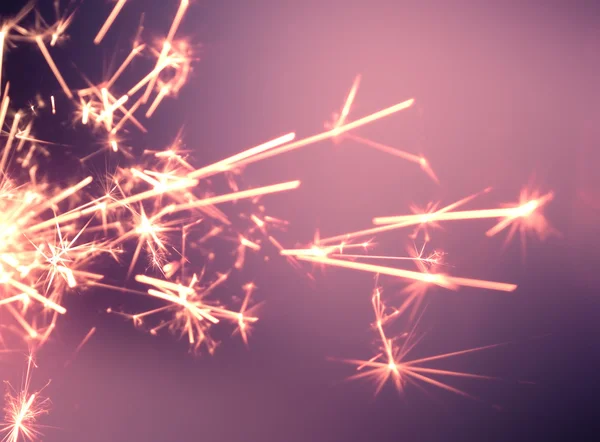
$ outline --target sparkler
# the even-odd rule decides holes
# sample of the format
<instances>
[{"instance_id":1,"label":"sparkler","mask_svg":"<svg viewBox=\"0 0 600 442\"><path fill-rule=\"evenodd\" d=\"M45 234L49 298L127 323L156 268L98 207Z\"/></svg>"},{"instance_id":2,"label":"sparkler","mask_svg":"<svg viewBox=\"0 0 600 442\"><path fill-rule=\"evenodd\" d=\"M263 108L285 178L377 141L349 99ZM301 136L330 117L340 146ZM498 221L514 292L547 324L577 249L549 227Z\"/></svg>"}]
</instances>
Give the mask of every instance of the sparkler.
<instances>
[{"instance_id":1,"label":"sparkler","mask_svg":"<svg viewBox=\"0 0 600 442\"><path fill-rule=\"evenodd\" d=\"M162 303L158 308L135 313L106 310L127 318L139 327L151 322L150 333L155 334L164 328L185 337L194 351L204 346L211 354L219 344L211 335L212 326L228 322L246 345L252 326L258 321L257 304L253 304L254 282L242 285L243 298L238 308L217 290L231 280L230 275L243 269L246 253L261 253L265 241L273 245L293 265L306 262L408 280L408 297L398 309L385 306L378 288L372 299L382 351L370 361L348 361L362 370L356 377L376 376L379 390L388 378L400 389L407 381L422 381L466 396L466 393L432 379L429 375L484 377L422 367L422 363L466 353L460 352L406 362L406 357L413 346L408 338L400 347L384 333L384 324L401 316L410 304L418 308L418 299L431 285L452 289L463 287L512 292L518 287L514 284L453 276L438 271L443 253L437 251L425 258L422 251L407 257L345 253L370 248L371 242L354 243L354 239L408 227L417 227L411 238L416 239L420 230L442 222L493 218L501 220L486 233L490 237L510 226L509 236L533 230L542 237L551 230L540 209L552 199L552 193L541 195L522 192L518 205L482 210L456 210L476 197L472 195L436 211L433 205L424 213L374 218L375 227L316 240L310 246L287 250L273 233L288 223L266 214L257 201L262 197L299 188L301 182L296 180L241 190L234 174L244 166L324 141L353 141L419 165L432 180L439 182L428 160L423 156L399 150L356 135L353 131L411 107L415 99L408 99L352 121L350 117L361 79L357 76L341 110L322 132L298 140L293 131L211 164L196 169L176 142L163 151L146 151L136 159L132 167L117 168L102 178L104 194L93 193L91 175L63 188L45 180L35 159L50 155L45 142L31 135L34 115L22 112L10 113L9 83L5 85L0 110L0 128L9 127L0 159L0 305L14 321L2 328L35 349L47 343L60 315L67 314L62 298L77 288L104 288ZM75 120L102 133L104 148L81 159L82 164L101 153L136 158L118 136L131 128L147 131L138 118L151 118L164 98L176 94L187 78L191 61L187 45L174 39L190 4L182 0L159 52L136 38L131 52L109 78L96 84L86 79L86 88L70 89L44 43L49 39L52 48L65 33L74 15L59 17L54 25L41 30L36 12L36 24L30 28L25 22L32 10L31 5L0 27L0 74L2 70L3 50L8 43L35 43L64 93L74 106ZM47 402L29 392L30 369L33 363L30 356L25 384L18 394L7 396L6 420L7 442L36 438L35 420L46 411ZM129 288L106 280L106 275L95 272L93 264L100 259L124 260L129 260L128 278L146 289ZM235 257L229 270L218 274L209 269L215 253L207 244L215 237L232 242ZM156 57L155 66L132 86L118 84L122 74L140 53ZM127 2L118 0L93 42L99 45ZM418 271L362 262L382 260L416 263ZM232 216L216 206L242 200L248 209ZM210 188L208 178L223 175L229 188L225 193ZM210 250L199 263L188 253L192 248ZM138 262L146 256L150 268L140 272ZM50 98L52 115L64 110L56 108L54 94ZM155 97L142 115L137 114L155 92ZM76 351L96 332L93 326ZM120 96L115 90L128 91ZM430 240L426 230L425 244Z\"/></svg>"}]
</instances>

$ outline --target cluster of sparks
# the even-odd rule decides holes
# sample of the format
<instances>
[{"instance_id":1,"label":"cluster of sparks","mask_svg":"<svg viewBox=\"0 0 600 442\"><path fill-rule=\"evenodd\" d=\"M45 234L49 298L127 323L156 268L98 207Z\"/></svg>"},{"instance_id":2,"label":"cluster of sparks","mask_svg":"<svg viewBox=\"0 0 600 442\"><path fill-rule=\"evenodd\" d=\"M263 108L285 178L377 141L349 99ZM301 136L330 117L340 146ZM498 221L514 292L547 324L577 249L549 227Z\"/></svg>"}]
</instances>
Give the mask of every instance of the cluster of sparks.
<instances>
[{"instance_id":1,"label":"cluster of sparks","mask_svg":"<svg viewBox=\"0 0 600 442\"><path fill-rule=\"evenodd\" d=\"M56 22L50 26L30 4L15 17L0 23L0 76L5 51L26 44L34 44L65 97L73 104L76 124L91 126L103 141L101 149L79 159L83 167L95 154L118 155L121 160L133 162L131 167L119 167L99 179L90 175L65 188L46 181L36 158L51 156L52 143L35 138L35 117L50 101L50 112L57 113L55 97L40 99L29 110L11 111L10 84L0 77L0 130L5 141L0 154L0 278L0 345L8 349L16 336L35 352L50 339L60 317L67 313L63 296L82 289L97 287L153 299L160 304L151 310L132 313L108 308L108 312L120 315L154 334L165 328L186 338L193 350L204 348L212 353L219 342L210 333L221 322L230 323L245 343L257 319L257 305L252 298L256 286L251 280L242 285L240 298L224 300L218 289L243 267L246 254L259 252L268 244L297 267L301 261L407 280L403 304L393 308L383 303L381 288L376 288L372 299L381 351L370 360L348 360L358 368L357 377L372 376L378 379L377 391L390 379L399 389L409 381L421 381L461 394L467 394L431 377L437 375L482 377L424 367L422 363L460 354L466 351L406 362L406 357L413 346L412 331L401 335L404 344L387 336L384 326L409 311L412 319L429 287L437 286L453 290L464 287L510 292L517 288L514 284L454 276L441 272L444 252L425 253L431 229L445 222L494 218L498 223L486 232L489 237L509 228L509 236L533 230L542 237L551 230L540 210L553 196L523 192L517 205L481 210L457 210L479 196L475 194L440 209L431 203L426 210L413 209L413 214L373 218L373 227L325 238L315 237L314 243L288 250L274 236L289 223L268 215L258 198L295 189L302 183L296 180L242 190L238 172L249 164L326 140L340 142L347 139L416 164L435 182L439 181L427 159L356 135L354 130L413 106L412 98L357 119L349 119L361 79L357 77L340 112L318 134L297 139L295 133L286 134L199 169L192 165L178 138L167 150L137 152L123 142L133 130L147 132L142 122L152 116L165 98L177 95L189 76L193 59L192 49L185 39L175 38L190 1L181 0L166 37L157 48L142 42L142 26L135 35L131 51L111 75L97 84L84 77L85 88L71 89L52 58L52 50L63 41L77 10L62 14L56 1ZM47 411L48 402L29 390L33 356L29 358L26 381L21 391L7 394L5 441L34 440L37 417ZM412 241L422 240L424 246L410 250L407 256L368 255L373 236L410 227ZM233 244L231 269L219 273L211 269L216 256L210 243L218 238ZM130 285L108 280L107 275L94 271L94 263L110 258L124 265ZM118 0L93 42L100 45L128 2ZM121 75L138 62L153 61L136 84L126 85ZM244 200L248 210L227 214L223 204ZM376 264L386 260L390 262L409 261L417 267L413 270ZM222 176L225 192L215 192L210 182ZM93 327L78 349L95 333ZM139 272L142 260L146 260L146 270Z\"/></svg>"},{"instance_id":2,"label":"cluster of sparks","mask_svg":"<svg viewBox=\"0 0 600 442\"><path fill-rule=\"evenodd\" d=\"M31 386L32 370L35 366L33 355L29 355L27 359L27 369L20 389L16 390L8 383L8 390L6 394L6 404L5 408L6 418L5 425L1 430L7 434L3 440L7 442L17 442L20 440L34 440L40 435L37 422L38 418L48 412L50 404L49 399L40 395L43 389L36 392L31 392Z\"/></svg>"}]
</instances>

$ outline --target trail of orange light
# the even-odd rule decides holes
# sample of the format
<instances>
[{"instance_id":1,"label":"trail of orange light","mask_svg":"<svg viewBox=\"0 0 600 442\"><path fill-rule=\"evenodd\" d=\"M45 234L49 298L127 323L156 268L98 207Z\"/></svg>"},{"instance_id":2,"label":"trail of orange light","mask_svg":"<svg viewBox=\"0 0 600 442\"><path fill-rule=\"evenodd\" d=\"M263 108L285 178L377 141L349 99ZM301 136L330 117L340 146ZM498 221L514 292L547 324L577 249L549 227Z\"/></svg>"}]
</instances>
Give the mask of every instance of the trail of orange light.
<instances>
[{"instance_id":1,"label":"trail of orange light","mask_svg":"<svg viewBox=\"0 0 600 442\"><path fill-rule=\"evenodd\" d=\"M108 93L106 88L102 88L103 95L106 95L107 99L105 105L105 110L101 112L100 116L97 118L97 122L108 121L112 121L112 116L115 110L119 108L126 103L129 97L125 95L121 97L115 102L111 105L109 105L108 100Z\"/></svg>"},{"instance_id":2,"label":"trail of orange light","mask_svg":"<svg viewBox=\"0 0 600 442\"><path fill-rule=\"evenodd\" d=\"M515 209L515 213L502 220L495 226L487 231L486 235L491 237L498 233L519 218L522 218L525 222L530 220L532 224L528 225L524 224L521 226L523 230L528 227L532 227L538 231L538 233L543 234L552 229L547 226L542 216L535 220L536 210L538 209L553 199L554 193L550 192L540 197L526 202L525 202ZM526 194L522 192L521 200L526 201ZM509 235L509 239L517 226L513 224L513 230Z\"/></svg>"},{"instance_id":3,"label":"trail of orange light","mask_svg":"<svg viewBox=\"0 0 600 442\"><path fill-rule=\"evenodd\" d=\"M246 199L269 194L296 189L300 186L300 181L296 180L262 187L259 188L236 192L202 199L188 203L173 205L163 210L162 214L166 215L181 211L184 211L196 208L214 205L226 202L234 201L242 199Z\"/></svg>"},{"instance_id":4,"label":"trail of orange light","mask_svg":"<svg viewBox=\"0 0 600 442\"><path fill-rule=\"evenodd\" d=\"M115 20L118 15L125 4L126 0L118 0L114 7L96 36L93 42L97 45L100 44L102 40Z\"/></svg>"},{"instance_id":5,"label":"trail of orange light","mask_svg":"<svg viewBox=\"0 0 600 442\"><path fill-rule=\"evenodd\" d=\"M421 168L434 182L439 183L439 179L431 167L427 159L422 156L413 154L379 143L373 141L353 134L346 134L345 137L367 146L392 155L412 162L418 164Z\"/></svg>"},{"instance_id":6,"label":"trail of orange light","mask_svg":"<svg viewBox=\"0 0 600 442\"><path fill-rule=\"evenodd\" d=\"M346 134L345 137L366 145L373 148L381 151L401 158L405 160L413 162L419 164L422 157L379 143L373 141L353 134Z\"/></svg>"},{"instance_id":7,"label":"trail of orange light","mask_svg":"<svg viewBox=\"0 0 600 442\"><path fill-rule=\"evenodd\" d=\"M127 95L132 96L138 91L146 84L154 78L163 70L170 64L167 60L166 62L159 64L149 73L127 92Z\"/></svg>"},{"instance_id":8,"label":"trail of orange light","mask_svg":"<svg viewBox=\"0 0 600 442\"><path fill-rule=\"evenodd\" d=\"M105 88L109 89L120 76L135 57L145 48L145 44L139 44L141 45L136 45L128 55L124 61L107 82Z\"/></svg>"},{"instance_id":9,"label":"trail of orange light","mask_svg":"<svg viewBox=\"0 0 600 442\"><path fill-rule=\"evenodd\" d=\"M349 114L350 110L355 98L360 84L361 76L358 74L354 81L350 91L345 102L344 106L336 123L334 129L338 128L344 124Z\"/></svg>"},{"instance_id":10,"label":"trail of orange light","mask_svg":"<svg viewBox=\"0 0 600 442\"><path fill-rule=\"evenodd\" d=\"M125 115L129 114L132 122L138 129L144 133L148 132L147 131L145 127L133 116L133 112L129 113L131 112L122 104L118 106L118 109ZM118 100L109 92L107 92L108 98L115 103L124 98L122 97Z\"/></svg>"},{"instance_id":11,"label":"trail of orange light","mask_svg":"<svg viewBox=\"0 0 600 442\"><path fill-rule=\"evenodd\" d=\"M0 30L0 93L2 90L2 78L3 58L4 48L5 36L5 32L4 30Z\"/></svg>"},{"instance_id":12,"label":"trail of orange light","mask_svg":"<svg viewBox=\"0 0 600 442\"><path fill-rule=\"evenodd\" d=\"M399 216L379 217L373 219L373 223L377 225L408 222L418 224L442 221L471 220L474 219L500 218L512 218L527 217L539 207L552 198L552 194L550 193L538 199L529 201L517 207L506 208L460 211L436 212L428 214L419 214Z\"/></svg>"},{"instance_id":13,"label":"trail of orange light","mask_svg":"<svg viewBox=\"0 0 600 442\"><path fill-rule=\"evenodd\" d=\"M338 235L326 238L319 239L319 244L322 245L334 242L343 241L347 241L355 238L372 235L385 232L403 228L413 226L418 223L412 222L402 222L404 223L399 223L380 226L353 232Z\"/></svg>"},{"instance_id":14,"label":"trail of orange light","mask_svg":"<svg viewBox=\"0 0 600 442\"><path fill-rule=\"evenodd\" d=\"M10 100L8 93L10 84L7 81L7 84L5 88L1 106L0 109L0 131L3 126L8 109L8 107Z\"/></svg>"},{"instance_id":15,"label":"trail of orange light","mask_svg":"<svg viewBox=\"0 0 600 442\"><path fill-rule=\"evenodd\" d=\"M50 308L61 314L66 314L66 309L38 293L36 290L20 282L13 279L8 279L7 283L10 285L26 294L46 307Z\"/></svg>"},{"instance_id":16,"label":"trail of orange light","mask_svg":"<svg viewBox=\"0 0 600 442\"><path fill-rule=\"evenodd\" d=\"M14 136L19 140L16 149L17 152L21 152L26 140L29 136L33 123L33 121L30 121L27 125L25 129L26 130L20 131L18 130L16 135Z\"/></svg>"},{"instance_id":17,"label":"trail of orange light","mask_svg":"<svg viewBox=\"0 0 600 442\"><path fill-rule=\"evenodd\" d=\"M106 88L102 88L101 91L101 95L103 110L99 116L106 115L110 107L110 104L108 98L108 91ZM106 130L109 131L112 125L112 113L110 113L108 117L109 118L103 118L104 125ZM99 121L101 120L96 120Z\"/></svg>"},{"instance_id":18,"label":"trail of orange light","mask_svg":"<svg viewBox=\"0 0 600 442\"><path fill-rule=\"evenodd\" d=\"M167 36L166 40L164 41L162 49L157 61L157 67L164 61L168 54L171 48L172 41L176 33L186 11L189 4L189 0L181 0L180 4ZM146 90L143 97L144 97L143 101L146 103L154 86L156 81L156 77L153 77L150 81Z\"/></svg>"},{"instance_id":19,"label":"trail of orange light","mask_svg":"<svg viewBox=\"0 0 600 442\"><path fill-rule=\"evenodd\" d=\"M342 254L344 250L361 248L366 250L370 244L368 241L361 244L348 244L342 243L337 245L322 247L315 245L310 248L298 249L290 249L280 250L280 254L284 256L293 256L301 254L303 255L322 256L329 256L335 252L343 256L351 257L352 256L361 256L365 257L367 255L350 255Z\"/></svg>"},{"instance_id":20,"label":"trail of orange light","mask_svg":"<svg viewBox=\"0 0 600 442\"><path fill-rule=\"evenodd\" d=\"M73 195L88 185L93 181L93 177L89 176L87 178L61 192L57 195L49 199L42 204L34 207L26 216L22 217L18 220L18 225L24 225L34 217L56 204ZM54 220L49 220L47 221L53 225L57 218ZM31 228L36 229L41 224L37 224ZM41 228L48 227L45 226Z\"/></svg>"},{"instance_id":21,"label":"trail of orange light","mask_svg":"<svg viewBox=\"0 0 600 442\"><path fill-rule=\"evenodd\" d=\"M319 243L320 245L341 241L346 241L364 236L368 236L403 228L414 226L422 223L422 217L427 215L420 214L418 215L410 215L406 216L406 220L400 222L381 225L380 226L347 233L325 238L320 238ZM491 190L490 188L486 188L481 192L468 196L437 211L433 213L444 213L468 202L478 196Z\"/></svg>"},{"instance_id":22,"label":"trail of orange light","mask_svg":"<svg viewBox=\"0 0 600 442\"><path fill-rule=\"evenodd\" d=\"M88 332L81 342L77 347L75 351L75 354L79 352L83 347L90 339L94 334L96 331L96 327L92 327Z\"/></svg>"},{"instance_id":23,"label":"trail of orange light","mask_svg":"<svg viewBox=\"0 0 600 442\"><path fill-rule=\"evenodd\" d=\"M28 300L27 295L25 294L18 294L20 295L15 295L7 298L1 299L0 300L0 305L4 305L9 304L15 302L27 302Z\"/></svg>"},{"instance_id":24,"label":"trail of orange light","mask_svg":"<svg viewBox=\"0 0 600 442\"><path fill-rule=\"evenodd\" d=\"M434 259L429 258L413 257L394 256L372 255L348 254L328 254L327 256L334 258L359 259L389 260L410 261L424 262L427 263L435 264L438 262Z\"/></svg>"},{"instance_id":25,"label":"trail of orange light","mask_svg":"<svg viewBox=\"0 0 600 442\"><path fill-rule=\"evenodd\" d=\"M400 278L435 284L443 287L450 288L458 286L463 286L509 292L514 291L518 285L512 284L450 276L442 274L430 274L369 264L329 258L320 256L297 254L295 258L300 260L361 271L398 277Z\"/></svg>"},{"instance_id":26,"label":"trail of orange light","mask_svg":"<svg viewBox=\"0 0 600 442\"><path fill-rule=\"evenodd\" d=\"M13 317L17 322L23 329L32 340L38 337L38 333L25 319L20 313L10 305L6 305L6 308Z\"/></svg>"},{"instance_id":27,"label":"trail of orange light","mask_svg":"<svg viewBox=\"0 0 600 442\"><path fill-rule=\"evenodd\" d=\"M146 118L150 118L151 117L166 95L169 93L170 89L168 86L163 86L160 90L155 99L145 114Z\"/></svg>"},{"instance_id":28,"label":"trail of orange light","mask_svg":"<svg viewBox=\"0 0 600 442\"><path fill-rule=\"evenodd\" d=\"M44 43L40 36L36 36L35 39L38 46L47 63L55 76L62 89L68 98L72 99L73 95L53 60Z\"/></svg>"},{"instance_id":29,"label":"trail of orange light","mask_svg":"<svg viewBox=\"0 0 600 442\"><path fill-rule=\"evenodd\" d=\"M82 124L85 125L86 125L89 119L89 116L91 103L85 103L82 98L81 100L82 104Z\"/></svg>"},{"instance_id":30,"label":"trail of orange light","mask_svg":"<svg viewBox=\"0 0 600 442\"><path fill-rule=\"evenodd\" d=\"M253 147L227 158L189 173L187 177L196 179L205 178L217 173L229 170L237 163L241 161L292 141L295 137L295 133L291 132L282 136Z\"/></svg>"},{"instance_id":31,"label":"trail of orange light","mask_svg":"<svg viewBox=\"0 0 600 442\"><path fill-rule=\"evenodd\" d=\"M20 118L20 113L17 112L14 117L9 136L4 149L2 157L0 161L0 173L5 173L5 167L7 163L9 154L11 150L14 138L17 131Z\"/></svg>"},{"instance_id":32,"label":"trail of orange light","mask_svg":"<svg viewBox=\"0 0 600 442\"><path fill-rule=\"evenodd\" d=\"M336 137L351 130L358 128L405 109L411 107L415 99L410 99L381 110L354 121L324 132L284 145L280 147L251 157L235 164L239 166L255 162L291 151L305 146Z\"/></svg>"},{"instance_id":33,"label":"trail of orange light","mask_svg":"<svg viewBox=\"0 0 600 442\"><path fill-rule=\"evenodd\" d=\"M142 98L140 97L136 102L125 114L110 132L113 135L117 133L130 118L134 124L137 120L133 116L142 103ZM142 131L146 133L146 129L140 124Z\"/></svg>"},{"instance_id":34,"label":"trail of orange light","mask_svg":"<svg viewBox=\"0 0 600 442\"><path fill-rule=\"evenodd\" d=\"M97 204L84 209L78 209L59 215L54 218L35 224L27 229L28 232L34 232L42 230L57 223L62 223L75 220L87 215L92 215L99 211L106 211L121 207L125 207L130 204L158 196L168 192L174 191L196 186L198 182L194 180L179 180L179 181L162 186L158 189L154 189L130 196L120 200L117 200L109 204Z\"/></svg>"}]
</instances>

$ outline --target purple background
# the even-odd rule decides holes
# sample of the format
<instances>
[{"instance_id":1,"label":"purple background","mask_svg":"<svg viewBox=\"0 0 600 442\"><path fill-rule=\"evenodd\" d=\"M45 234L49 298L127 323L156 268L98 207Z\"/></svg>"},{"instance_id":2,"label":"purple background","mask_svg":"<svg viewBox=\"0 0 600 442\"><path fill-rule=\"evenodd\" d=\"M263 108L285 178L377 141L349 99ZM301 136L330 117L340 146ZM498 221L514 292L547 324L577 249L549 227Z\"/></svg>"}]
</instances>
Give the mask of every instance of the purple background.
<instances>
[{"instance_id":1,"label":"purple background","mask_svg":"<svg viewBox=\"0 0 600 442\"><path fill-rule=\"evenodd\" d=\"M545 213L563 237L529 241L524 261L516 241L502 252L502 236L488 239L483 234L492 224L485 221L451 225L436 234L433 246L445 248L457 275L519 283L515 295L464 289L456 293L434 290L423 323L427 336L416 354L427 355L511 340L511 346L450 361L443 367L504 377L504 383L451 380L452 384L484 399L483 405L432 388L432 398L411 387L401 397L388 385L375 400L369 383L340 383L353 369L327 357L371 357L371 276L328 268L313 286L282 262L250 263L245 274L260 286L257 296L268 301L247 352L238 339L226 339L214 357L187 355L185 344L167 335L154 338L137 331L119 318L98 313L119 300L119 295L99 292L70 297L67 306L72 313L60 325L53 343L40 356L36 380L54 379L47 392L55 405L45 422L46 441L306 441L589 440L597 410L599 356L598 243L599 174L600 8L593 2L394 2L390 1L193 2L180 31L202 47L192 78L177 100L166 100L157 112L148 137L135 140L141 147L160 148L170 142L181 125L197 166L206 164L293 129L301 136L312 134L341 106L356 73L364 78L351 116L357 117L414 96L415 108L360 130L359 134L428 157L443 185L435 187L416 166L347 141L337 147L325 142L248 168L245 175L250 184L263 185L290 179L303 179L303 187L291 195L264 199L270 213L292 221L290 231L279 238L287 246L310 241L317 226L327 236L368 226L372 216L406 213L409 204L440 200L446 203L491 185L496 190L474 206L485 207L517 199L520 188L532 181L557 195ZM100 49L90 43L111 7L100 2L84 2L69 32L71 40L52 52L70 84L82 85L68 59L97 80L116 47L117 61L125 56L141 11L146 8L146 28L158 36L166 32L178 1L128 2ZM5 71L15 100L24 104L38 91L60 94L54 80L35 47L23 47L5 56ZM91 150L82 132L45 123L47 138L64 137L84 152ZM382 252L402 254L407 240L404 232L379 237ZM99 330L68 369L62 364L92 324ZM21 366L4 358L0 369L14 380ZM53 167L66 171L58 158Z\"/></svg>"}]
</instances>

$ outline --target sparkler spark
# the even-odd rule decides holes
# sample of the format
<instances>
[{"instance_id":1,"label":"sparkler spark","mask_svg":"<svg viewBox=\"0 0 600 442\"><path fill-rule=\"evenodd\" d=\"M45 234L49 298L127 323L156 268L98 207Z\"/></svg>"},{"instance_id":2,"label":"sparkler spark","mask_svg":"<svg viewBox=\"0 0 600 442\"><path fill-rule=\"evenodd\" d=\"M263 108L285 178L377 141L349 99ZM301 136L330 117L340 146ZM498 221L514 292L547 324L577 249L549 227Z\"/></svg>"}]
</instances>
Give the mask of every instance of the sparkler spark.
<instances>
[{"instance_id":1,"label":"sparkler spark","mask_svg":"<svg viewBox=\"0 0 600 442\"><path fill-rule=\"evenodd\" d=\"M380 343L380 353L368 360L347 359L342 361L357 367L357 373L349 378L356 379L368 378L374 380L376 384L375 394L379 393L387 381L391 381L400 393L409 382L418 385L419 382L430 385L473 399L474 397L463 391L438 380L433 376L458 377L485 380L493 380L493 377L433 368L423 367L422 364L437 360L441 360L470 353L494 348L500 346L497 344L412 360L406 358L416 345L414 333L415 328L402 336L404 342L400 345L397 343L398 339L389 338L384 331L384 326L388 318L387 307L381 299L381 289L375 288L372 298L372 304L376 319L374 326L377 332Z\"/></svg>"},{"instance_id":2,"label":"sparkler spark","mask_svg":"<svg viewBox=\"0 0 600 442\"><path fill-rule=\"evenodd\" d=\"M48 399L41 396L41 391L31 392L31 382L32 370L35 366L32 354L28 358L27 368L23 383L19 391L15 391L8 383L8 390L6 394L5 417L4 425L0 430L0 432L5 433L4 442L35 441L40 435L37 422L38 418L47 413L50 404Z\"/></svg>"},{"instance_id":3,"label":"sparkler spark","mask_svg":"<svg viewBox=\"0 0 600 442\"><path fill-rule=\"evenodd\" d=\"M217 324L228 323L247 346L252 327L258 320L253 281L241 285L242 298L224 297L220 289L240 275L248 255L266 253L264 245L276 248L294 267L306 262L406 280L408 297L398 309L384 305L378 288L372 298L380 344L379 354L368 361L350 360L361 372L354 377L376 377L378 391L389 378L399 389L408 382L424 382L461 394L466 393L433 379L433 375L484 377L424 367L420 364L465 353L471 350L410 361L406 358L414 345L411 332L401 346L384 332L384 326L412 306L417 310L420 296L432 285L455 290L460 286L513 293L516 284L453 276L440 272L442 251L424 255L425 247L407 257L367 254L375 245L371 240L355 243L358 238L416 226L412 239L424 228L426 245L430 238L426 229L442 222L495 218L500 222L485 233L490 237L509 227L509 239L517 230L523 235L532 229L542 238L551 230L541 211L554 195L523 192L517 205L481 210L456 210L477 197L477 193L438 210L436 204L410 215L373 218L374 227L321 239L297 249L285 248L275 234L289 223L267 214L259 200L272 194L295 190L302 184L297 180L255 187L243 187L238 178L242 167L320 142L348 139L416 164L435 182L439 181L426 157L400 150L356 135L355 130L412 107L414 99L407 99L357 119L350 118L361 78L357 76L340 112L324 131L298 140L293 131L211 164L195 167L188 151L183 150L179 139L163 150L138 152L127 137L131 129L147 132L142 120L152 118L163 99L176 96L187 79L192 60L187 43L174 39L190 3L182 0L160 47L138 41L139 31L130 53L114 72L96 83L83 77L82 89L70 88L48 51L64 38L75 13L57 17L56 24L47 27L35 11L35 25L28 24L32 6L0 25L0 75L5 47L35 43L73 109L73 121L98 134L102 148L79 159L82 166L99 154L120 158L123 164L98 179L87 173L67 186L47 180L38 159L50 156L51 143L34 137L33 123L48 101L41 98L25 110L10 110L9 83L4 86L0 114L0 135L6 139L0 157L0 307L11 319L0 330L36 349L47 343L61 315L67 314L63 298L75 290L100 287L161 304L156 308L128 313L109 307L107 311L124 317L153 334L165 329L186 338L192 350L215 351L218 341L210 334ZM22 391L7 396L5 442L36 439L36 419L47 411L47 401L30 392L31 355ZM128 262L127 278L135 287L130 288L95 270L96 262L109 259ZM131 84L122 84L122 74L141 54L151 58L153 64ZM211 242L219 240L231 245L230 267L218 273L214 267L215 249ZM93 41L100 44L127 1L118 0ZM416 263L418 271L370 263L369 260ZM50 96L52 115L64 113L62 101ZM75 352L97 331L93 326ZM221 206L236 202L236 211ZM145 257L149 266L143 271L140 267ZM212 181L223 178L221 188ZM0 334L0 344L7 345Z\"/></svg>"},{"instance_id":4,"label":"sparkler spark","mask_svg":"<svg viewBox=\"0 0 600 442\"><path fill-rule=\"evenodd\" d=\"M95 38L93 42L97 45L100 44L106 34L110 28L125 4L127 0L118 0L115 5L113 9Z\"/></svg>"}]
</instances>

